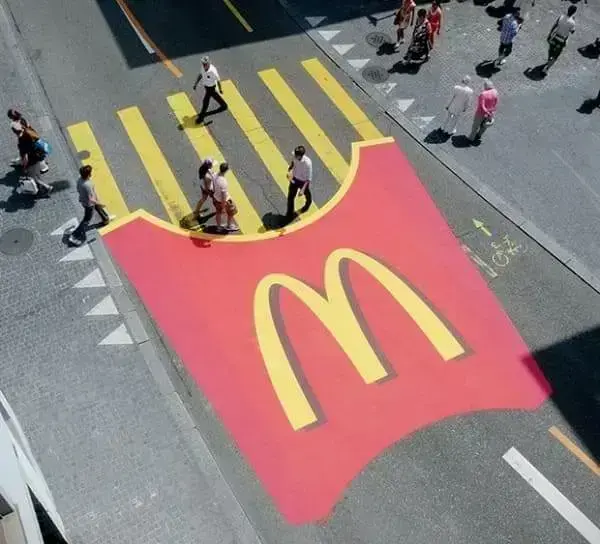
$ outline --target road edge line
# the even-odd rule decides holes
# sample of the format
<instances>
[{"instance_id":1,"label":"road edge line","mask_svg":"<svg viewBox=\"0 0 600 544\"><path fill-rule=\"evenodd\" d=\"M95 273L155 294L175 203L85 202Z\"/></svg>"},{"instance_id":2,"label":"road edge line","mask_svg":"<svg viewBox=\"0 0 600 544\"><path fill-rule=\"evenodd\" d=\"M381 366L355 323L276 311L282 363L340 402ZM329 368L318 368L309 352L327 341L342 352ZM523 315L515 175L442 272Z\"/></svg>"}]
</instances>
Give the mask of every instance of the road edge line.
<instances>
[{"instance_id":1,"label":"road edge line","mask_svg":"<svg viewBox=\"0 0 600 544\"><path fill-rule=\"evenodd\" d=\"M357 72L349 65L344 57L336 52L328 42L319 36L317 29L313 29L300 13L286 0L277 0L289 17L334 64L349 77L349 79L377 104L386 116L397 123L419 146L451 172L477 195L525 234L593 290L600 294L600 279L583 263L571 253L562 247L558 242L512 206L502 197L469 170L462 166L446 152L441 150L433 151L431 147L424 144L422 131L401 112L395 109L392 101L387 99L371 84L357 77Z\"/></svg>"}]
</instances>

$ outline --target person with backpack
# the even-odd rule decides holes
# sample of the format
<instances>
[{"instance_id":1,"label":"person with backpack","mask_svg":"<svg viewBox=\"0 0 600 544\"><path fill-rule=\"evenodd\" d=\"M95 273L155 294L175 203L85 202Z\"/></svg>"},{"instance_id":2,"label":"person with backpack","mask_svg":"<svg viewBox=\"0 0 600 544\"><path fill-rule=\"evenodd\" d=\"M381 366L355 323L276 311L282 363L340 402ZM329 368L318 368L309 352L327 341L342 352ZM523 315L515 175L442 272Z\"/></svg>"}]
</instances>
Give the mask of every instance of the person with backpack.
<instances>
[{"instance_id":1,"label":"person with backpack","mask_svg":"<svg viewBox=\"0 0 600 544\"><path fill-rule=\"evenodd\" d=\"M34 130L33 128L26 119L20 112L12 108L8 110L7 115L11 123L20 123L24 129L29 129ZM47 156L42 162L41 166L40 173L45 174L49 169L47 162ZM21 166L21 157L19 156L11 162L11 166Z\"/></svg>"},{"instance_id":2,"label":"person with backpack","mask_svg":"<svg viewBox=\"0 0 600 544\"><path fill-rule=\"evenodd\" d=\"M11 129L18 137L18 146L21 163L24 173L33 180L38 190L42 188L48 197L54 188L42 181L41 176L44 173L46 165L45 161L49 148L47 143L42 140L34 129L29 126L25 127L20 121L13 121L11 124Z\"/></svg>"}]
</instances>

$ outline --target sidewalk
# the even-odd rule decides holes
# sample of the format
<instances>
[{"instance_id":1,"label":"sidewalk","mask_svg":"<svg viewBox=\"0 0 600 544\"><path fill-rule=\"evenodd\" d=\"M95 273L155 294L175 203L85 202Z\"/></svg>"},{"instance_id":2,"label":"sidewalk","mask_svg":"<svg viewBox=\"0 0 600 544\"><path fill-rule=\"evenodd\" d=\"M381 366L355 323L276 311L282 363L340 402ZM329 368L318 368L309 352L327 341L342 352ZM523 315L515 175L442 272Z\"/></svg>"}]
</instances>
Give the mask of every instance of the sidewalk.
<instances>
[{"instance_id":1,"label":"sidewalk","mask_svg":"<svg viewBox=\"0 0 600 544\"><path fill-rule=\"evenodd\" d=\"M82 213L73 197L76 165L65 152L66 148L27 61L20 50L9 15L0 2L0 72L6 76L0 82L0 110L17 107L52 145L51 169L44 179L56 187L50 199L31 200L13 195L17 174L8 164L16 155L16 140L6 121L0 135L0 326L0 386L22 424L53 495L71 543L119 542L142 543L253 542L257 540L199 435L187 417L181 401L158 358L150 328L147 334L102 246L102 242L92 233L89 244L77 250L66 247L59 227Z\"/></svg>"},{"instance_id":2,"label":"sidewalk","mask_svg":"<svg viewBox=\"0 0 600 544\"><path fill-rule=\"evenodd\" d=\"M313 0L280 0L320 47L332 58L393 117L425 144L426 148L457 173L472 187L598 290L600 286L599 224L597 220L600 205L599 154L600 114L595 110L585 114L578 111L586 99L596 96L600 83L597 75L598 59L585 57L578 49L593 42L600 34L600 13L597 6L578 2L577 27L565 50L544 80L523 73L545 62L547 54L546 36L556 18L570 4L556 0L537 3L516 39L513 52L500 72L490 75L499 91L500 101L496 122L479 147L464 147L462 137L470 128L472 112L465 116L458 125L458 137L441 144L429 143L428 135L441 124L454 85L466 74L472 75L475 90L480 91L482 77L488 75L478 64L496 57L499 40L495 12L502 3L498 1L487 6L455 1L443 4L445 21L430 61L416 70L403 70L399 64L407 44L397 54L379 44L396 38L392 23L395 4L385 1L350 7L344 1L324 5Z\"/></svg>"}]
</instances>

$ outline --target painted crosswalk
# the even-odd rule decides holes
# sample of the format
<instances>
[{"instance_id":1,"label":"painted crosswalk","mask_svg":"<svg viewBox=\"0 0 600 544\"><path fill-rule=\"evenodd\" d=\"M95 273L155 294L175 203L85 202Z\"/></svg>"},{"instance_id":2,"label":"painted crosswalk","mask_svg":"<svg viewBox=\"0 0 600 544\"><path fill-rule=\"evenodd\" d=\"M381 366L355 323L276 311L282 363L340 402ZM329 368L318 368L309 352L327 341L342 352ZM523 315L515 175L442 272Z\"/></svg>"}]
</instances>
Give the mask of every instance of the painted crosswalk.
<instances>
[{"instance_id":1,"label":"painted crosswalk","mask_svg":"<svg viewBox=\"0 0 600 544\"><path fill-rule=\"evenodd\" d=\"M319 119L309 104L304 103L302 94L275 67L256 72L256 83L262 87L275 106L281 109L290 122L288 126L302 136L300 141L281 142L281 138L268 132L273 129L268 118L261 118L259 103L246 96L240 83L233 80L223 81L223 87L233 124L239 131L239 138L244 140L268 174L267 184L271 182L275 190L285 198L288 188L288 171L291 149L303 140L311 155L317 157L334 180L342 184L349 170L350 141L338 147L321 126ZM147 183L147 188L161 203L165 219L180 227L188 217L199 195L187 194L177 178L179 170L172 154L161 149L161 134L153 132L153 111L146 111L139 105L126 105L115 113L115 130L124 133L128 146L121 152L135 155L143 167L138 183ZM237 221L243 233L264 232L265 226L261 218L265 212L256 201L256 187L249 186L246 174L238 178L235 170L244 167L224 155L222 142L214 135L211 125L195 123L197 112L189 95L184 91L165 96L165 108L176 118L183 137L179 150L195 157L198 163L208 156L219 162L228 160L232 169L227 174L230 194L238 209ZM132 192L120 190L129 180L119 179L119 171L111 166L111 156L104 156L101 134L94 134L93 121L82 120L68 127L70 139L82 162L93 166L95 183L100 199L107 207L112 216L120 218L136 209L136 202L128 202ZM298 72L305 80L303 85L311 85L322 97L323 107L338 113L350 126L357 139L376 139L384 136L343 86L317 58L299 62Z\"/></svg>"}]
</instances>

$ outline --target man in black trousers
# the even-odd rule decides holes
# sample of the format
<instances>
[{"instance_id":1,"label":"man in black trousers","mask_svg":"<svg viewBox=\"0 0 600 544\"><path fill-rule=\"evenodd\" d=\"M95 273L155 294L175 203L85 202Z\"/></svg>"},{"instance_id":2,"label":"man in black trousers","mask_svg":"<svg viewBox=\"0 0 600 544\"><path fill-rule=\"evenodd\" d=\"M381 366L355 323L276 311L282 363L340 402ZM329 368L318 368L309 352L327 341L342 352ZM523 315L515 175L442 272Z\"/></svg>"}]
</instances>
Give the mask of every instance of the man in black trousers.
<instances>
[{"instance_id":1,"label":"man in black trousers","mask_svg":"<svg viewBox=\"0 0 600 544\"><path fill-rule=\"evenodd\" d=\"M288 177L290 181L287 199L287 211L286 216L287 220L292 220L295 216L295 209L294 202L296 197L304 195L306 200L304 206L300 209L301 213L305 213L310 207L312 203L312 195L310 189L310 185L313 173L311 159L306 156L306 151L304 146L300 145L294 149L293 158L288 169Z\"/></svg>"},{"instance_id":2,"label":"man in black trousers","mask_svg":"<svg viewBox=\"0 0 600 544\"><path fill-rule=\"evenodd\" d=\"M220 105L219 111L225 111L228 107L226 101L219 95L223 94L219 75L215 66L211 64L208 55L201 58L202 65L202 69L193 87L194 91L201 82L205 89L201 110L196 119L196 124L200 124L203 122L207 112L211 97Z\"/></svg>"}]
</instances>

